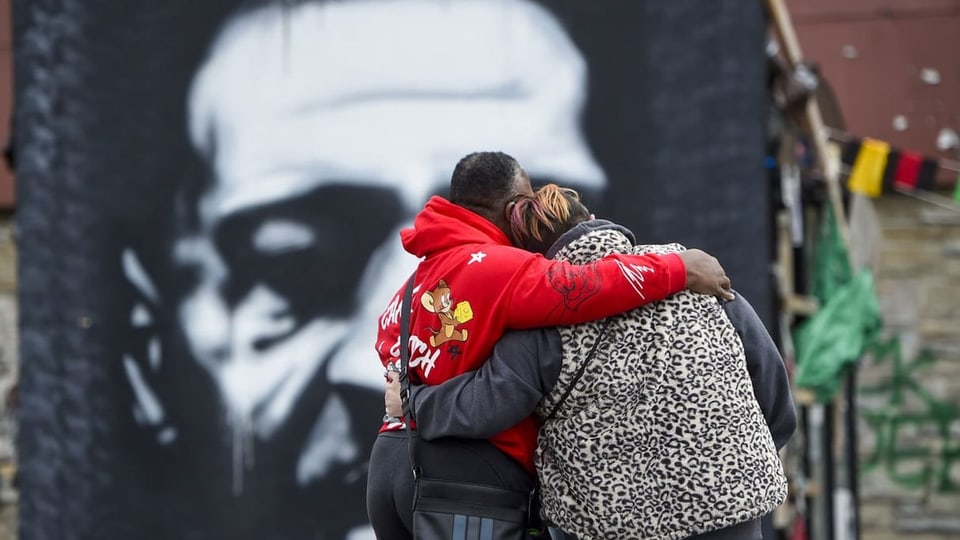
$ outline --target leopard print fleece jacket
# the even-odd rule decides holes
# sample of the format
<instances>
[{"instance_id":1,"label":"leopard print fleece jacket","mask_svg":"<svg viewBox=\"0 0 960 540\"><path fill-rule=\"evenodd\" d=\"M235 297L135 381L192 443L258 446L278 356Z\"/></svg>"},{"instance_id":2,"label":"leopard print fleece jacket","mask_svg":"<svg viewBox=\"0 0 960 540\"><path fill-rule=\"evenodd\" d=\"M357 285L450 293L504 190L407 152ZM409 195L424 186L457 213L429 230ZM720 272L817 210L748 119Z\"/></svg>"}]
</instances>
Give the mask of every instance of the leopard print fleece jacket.
<instances>
[{"instance_id":1,"label":"leopard print fleece jacket","mask_svg":"<svg viewBox=\"0 0 960 540\"><path fill-rule=\"evenodd\" d=\"M788 488L779 456L752 388L745 361L743 344L716 298L685 291L614 318L602 337L603 321L560 329L564 358L559 380L537 410L539 416L548 417L570 385L578 368L598 339L602 340L595 355L554 416L541 427L537 458L544 517L580 539L610 539L677 540L759 518L784 502ZM633 246L629 238L617 229L600 229L589 232L563 247L555 257L582 265L611 252L663 253L681 251L682 246Z\"/></svg>"}]
</instances>

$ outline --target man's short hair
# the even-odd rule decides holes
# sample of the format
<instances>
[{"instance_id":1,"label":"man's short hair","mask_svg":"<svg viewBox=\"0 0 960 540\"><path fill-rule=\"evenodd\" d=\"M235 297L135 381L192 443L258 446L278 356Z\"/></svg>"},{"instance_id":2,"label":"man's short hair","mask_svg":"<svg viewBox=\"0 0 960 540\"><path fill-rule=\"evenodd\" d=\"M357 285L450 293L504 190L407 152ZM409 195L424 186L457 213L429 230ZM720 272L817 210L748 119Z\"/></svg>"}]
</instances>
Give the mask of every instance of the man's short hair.
<instances>
[{"instance_id":1,"label":"man's short hair","mask_svg":"<svg viewBox=\"0 0 960 540\"><path fill-rule=\"evenodd\" d=\"M499 152L475 152L463 157L457 164L452 174L450 186L450 201L460 206L490 208L512 196L514 183L518 175L522 174L522 169L516 159L509 155Z\"/></svg>"}]
</instances>

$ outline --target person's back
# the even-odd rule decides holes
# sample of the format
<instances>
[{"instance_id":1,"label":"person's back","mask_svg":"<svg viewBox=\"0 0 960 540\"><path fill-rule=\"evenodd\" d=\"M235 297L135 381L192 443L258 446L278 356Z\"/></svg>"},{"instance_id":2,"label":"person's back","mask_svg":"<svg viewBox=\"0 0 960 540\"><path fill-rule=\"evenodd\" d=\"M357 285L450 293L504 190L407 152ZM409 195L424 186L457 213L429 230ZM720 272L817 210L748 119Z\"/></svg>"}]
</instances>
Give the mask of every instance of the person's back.
<instances>
[{"instance_id":1,"label":"person's back","mask_svg":"<svg viewBox=\"0 0 960 540\"><path fill-rule=\"evenodd\" d=\"M513 201L532 194L529 179L513 158L501 153L476 153L462 159L453 172L450 201L434 196L415 219L413 228L402 231L403 245L411 253L423 259L417 270L410 324L410 378L413 383L437 384L481 365L490 356L494 345L506 329L530 328L595 320L663 297L683 288L676 283L683 278L683 264L677 255L625 258L615 255L596 265L578 267L513 247L506 231L510 226L506 218ZM489 440L532 472L537 427L530 417ZM381 317L376 349L384 366L398 361L401 287ZM643 266L646 283L636 284L626 266ZM381 431L402 429L402 422L387 422ZM573 276L573 287L567 282Z\"/></svg>"},{"instance_id":2,"label":"person's back","mask_svg":"<svg viewBox=\"0 0 960 540\"><path fill-rule=\"evenodd\" d=\"M538 417L548 418L541 428L537 460L544 516L563 530L580 538L680 539L753 520L771 511L786 499L786 482L775 445L754 394L739 337L716 298L683 291L665 299L605 320L560 328L564 359L557 383L536 410ZM555 257L582 265L610 252L674 252L679 246L634 246L618 228L600 228L583 234L559 250ZM573 382L579 369L598 339L602 341L579 381Z\"/></svg>"},{"instance_id":3,"label":"person's back","mask_svg":"<svg viewBox=\"0 0 960 540\"><path fill-rule=\"evenodd\" d=\"M579 323L619 313L687 288L728 297L730 283L716 259L702 252L661 255L613 255L583 268L511 247L509 216L517 201L533 194L529 178L514 159L500 152L482 152L466 156L456 166L451 182L450 200L434 196L415 218L413 227L400 233L405 249L422 260L415 274L415 288L410 308L409 342L400 343L401 298L405 287L400 287L380 317L376 349L382 364L388 368L398 364L401 347L410 347L409 379L415 383L435 384L482 365L507 327L517 329ZM469 481L521 490L530 488L537 427L531 415L484 441L449 441L417 445L418 463L424 477ZM378 539L406 539L411 537L413 486L403 418L385 418L371 454L367 496L368 512ZM579 285L570 288L569 276ZM644 283L636 283L639 272Z\"/></svg>"}]
</instances>

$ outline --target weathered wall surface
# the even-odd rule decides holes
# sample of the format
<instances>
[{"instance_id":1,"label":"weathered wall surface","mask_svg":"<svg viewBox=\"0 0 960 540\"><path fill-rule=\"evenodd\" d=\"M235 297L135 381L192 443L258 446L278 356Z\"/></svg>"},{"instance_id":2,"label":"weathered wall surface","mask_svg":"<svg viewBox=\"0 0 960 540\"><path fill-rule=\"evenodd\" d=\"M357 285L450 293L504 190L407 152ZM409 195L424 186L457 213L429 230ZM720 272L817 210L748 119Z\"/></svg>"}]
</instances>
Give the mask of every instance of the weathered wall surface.
<instances>
[{"instance_id":1,"label":"weathered wall surface","mask_svg":"<svg viewBox=\"0 0 960 540\"><path fill-rule=\"evenodd\" d=\"M960 538L960 332L960 212L945 210L915 199L893 195L875 201L884 237L876 282L885 322L886 346L865 360L859 372L860 416L861 503L863 538L870 540L902 538L939 540Z\"/></svg>"},{"instance_id":2,"label":"weathered wall surface","mask_svg":"<svg viewBox=\"0 0 960 540\"><path fill-rule=\"evenodd\" d=\"M882 236L876 282L884 319L885 345L863 362L859 371L859 443L862 539L868 540L943 540L960 538L960 323L960 205L952 203L946 190L925 201L902 195L888 195L874 201ZM960 47L960 2L953 0L789 0L789 6L806 59L816 62L836 93L850 134L870 137L935 158L957 160L960 150L949 145L951 133L960 132L960 61L955 54ZM949 185L957 173L941 169L939 179L942 186Z\"/></svg>"}]
</instances>

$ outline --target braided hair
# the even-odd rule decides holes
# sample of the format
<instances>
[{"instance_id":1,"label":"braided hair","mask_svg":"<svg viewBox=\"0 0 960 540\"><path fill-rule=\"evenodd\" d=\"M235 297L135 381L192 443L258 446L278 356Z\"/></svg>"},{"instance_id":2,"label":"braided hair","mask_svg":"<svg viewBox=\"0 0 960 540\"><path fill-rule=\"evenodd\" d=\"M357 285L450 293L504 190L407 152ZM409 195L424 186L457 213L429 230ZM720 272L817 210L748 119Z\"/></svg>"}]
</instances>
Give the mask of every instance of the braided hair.
<instances>
[{"instance_id":1,"label":"braided hair","mask_svg":"<svg viewBox=\"0 0 960 540\"><path fill-rule=\"evenodd\" d=\"M582 203L577 192L571 189L559 187L555 184L546 184L530 196L522 196L517 199L510 215L510 226L517 246L532 252L545 254L560 236L576 225L591 218L590 212Z\"/></svg>"}]
</instances>

